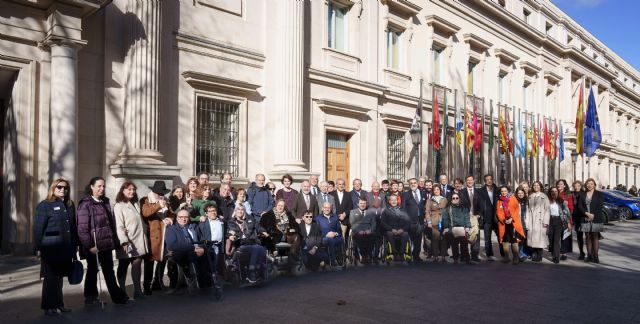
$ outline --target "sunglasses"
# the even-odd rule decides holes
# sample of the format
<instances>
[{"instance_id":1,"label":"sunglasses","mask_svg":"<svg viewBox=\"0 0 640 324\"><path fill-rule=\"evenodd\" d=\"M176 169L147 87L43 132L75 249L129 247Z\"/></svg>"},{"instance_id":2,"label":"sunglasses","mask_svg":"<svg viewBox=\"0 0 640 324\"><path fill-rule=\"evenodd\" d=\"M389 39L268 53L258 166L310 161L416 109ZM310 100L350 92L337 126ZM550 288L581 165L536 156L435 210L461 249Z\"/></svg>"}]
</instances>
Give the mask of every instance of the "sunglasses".
<instances>
[{"instance_id":1,"label":"sunglasses","mask_svg":"<svg viewBox=\"0 0 640 324\"><path fill-rule=\"evenodd\" d=\"M186 216L179 216L176 218L181 219L187 219L190 217Z\"/></svg>"},{"instance_id":2,"label":"sunglasses","mask_svg":"<svg viewBox=\"0 0 640 324\"><path fill-rule=\"evenodd\" d=\"M452 200L459 200L459 197L452 197Z\"/></svg>"},{"instance_id":3,"label":"sunglasses","mask_svg":"<svg viewBox=\"0 0 640 324\"><path fill-rule=\"evenodd\" d=\"M63 190L69 190L69 187L68 186L56 185L56 189Z\"/></svg>"},{"instance_id":4,"label":"sunglasses","mask_svg":"<svg viewBox=\"0 0 640 324\"><path fill-rule=\"evenodd\" d=\"M277 188L270 187L269 190L271 191L275 191L276 189Z\"/></svg>"}]
</instances>

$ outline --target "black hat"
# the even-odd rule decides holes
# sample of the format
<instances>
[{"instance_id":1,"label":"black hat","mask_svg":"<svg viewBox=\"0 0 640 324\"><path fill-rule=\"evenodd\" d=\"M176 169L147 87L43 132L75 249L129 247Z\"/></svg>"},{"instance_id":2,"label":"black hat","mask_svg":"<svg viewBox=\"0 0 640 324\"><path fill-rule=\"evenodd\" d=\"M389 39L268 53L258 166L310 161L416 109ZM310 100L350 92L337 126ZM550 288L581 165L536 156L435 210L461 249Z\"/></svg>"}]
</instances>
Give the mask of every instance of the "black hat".
<instances>
[{"instance_id":1,"label":"black hat","mask_svg":"<svg viewBox=\"0 0 640 324\"><path fill-rule=\"evenodd\" d=\"M163 196L170 192L170 190L166 188L166 185L164 181L155 181L153 185L153 186L148 187L152 190L151 191L159 195L161 195Z\"/></svg>"}]
</instances>

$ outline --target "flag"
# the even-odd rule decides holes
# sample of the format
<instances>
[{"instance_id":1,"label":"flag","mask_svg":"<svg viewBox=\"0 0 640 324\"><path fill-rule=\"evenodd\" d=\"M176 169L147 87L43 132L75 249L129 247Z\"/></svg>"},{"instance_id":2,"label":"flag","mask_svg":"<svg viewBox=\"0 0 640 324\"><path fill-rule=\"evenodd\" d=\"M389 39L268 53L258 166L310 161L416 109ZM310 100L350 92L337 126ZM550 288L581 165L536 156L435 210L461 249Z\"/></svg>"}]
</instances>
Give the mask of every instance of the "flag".
<instances>
[{"instance_id":1,"label":"flag","mask_svg":"<svg viewBox=\"0 0 640 324\"><path fill-rule=\"evenodd\" d=\"M466 131L466 137L467 153L470 153L474 146L475 142L475 132L474 123L476 119L475 116L475 111L474 111L469 107L467 102L466 112L467 116Z\"/></svg>"},{"instance_id":2,"label":"flag","mask_svg":"<svg viewBox=\"0 0 640 324\"><path fill-rule=\"evenodd\" d=\"M550 152L550 148L549 139L550 141L549 134L546 120L544 120L544 139L543 137L544 155L545 157L549 157Z\"/></svg>"},{"instance_id":3,"label":"flag","mask_svg":"<svg viewBox=\"0 0 640 324\"><path fill-rule=\"evenodd\" d=\"M539 132L539 128L536 127L535 119L533 114L532 113L532 117L533 137L533 145L532 143L533 154L534 158L539 156L539 135L538 137Z\"/></svg>"},{"instance_id":4,"label":"flag","mask_svg":"<svg viewBox=\"0 0 640 324\"><path fill-rule=\"evenodd\" d=\"M514 154L513 139L511 136L511 128L510 130L511 122L508 107L505 107L505 116L506 114L505 121L505 126L508 148L509 153Z\"/></svg>"},{"instance_id":5,"label":"flag","mask_svg":"<svg viewBox=\"0 0 640 324\"><path fill-rule=\"evenodd\" d=\"M585 118L583 108L583 85L581 81L580 87L578 107L577 109L576 116L575 126L576 130L576 151L579 155L584 153L584 138Z\"/></svg>"},{"instance_id":6,"label":"flag","mask_svg":"<svg viewBox=\"0 0 640 324\"><path fill-rule=\"evenodd\" d=\"M478 117L477 110L477 103L474 97L474 111L476 112L474 117L475 145L475 150L477 153L481 151L482 146L483 132L483 123L484 121L480 118Z\"/></svg>"},{"instance_id":7,"label":"flag","mask_svg":"<svg viewBox=\"0 0 640 324\"><path fill-rule=\"evenodd\" d=\"M560 123L560 129L559 148L559 155L560 161L563 161L564 159L564 143L563 130L562 123Z\"/></svg>"},{"instance_id":8,"label":"flag","mask_svg":"<svg viewBox=\"0 0 640 324\"><path fill-rule=\"evenodd\" d=\"M526 155L526 147L525 136L522 124L522 118L519 112L518 114L518 122L516 134L517 138L516 139L516 157L525 157Z\"/></svg>"},{"instance_id":9,"label":"flag","mask_svg":"<svg viewBox=\"0 0 640 324\"><path fill-rule=\"evenodd\" d=\"M418 103L414 117L412 121L411 129L416 129L421 130L421 123L422 103L422 91L421 89L420 99Z\"/></svg>"},{"instance_id":10,"label":"flag","mask_svg":"<svg viewBox=\"0 0 640 324\"><path fill-rule=\"evenodd\" d=\"M489 141L489 150L491 150L493 149L494 141L495 141L494 136L493 117L493 104L491 100L490 102L490 106L489 133L489 137L488 135Z\"/></svg>"},{"instance_id":11,"label":"flag","mask_svg":"<svg viewBox=\"0 0 640 324\"><path fill-rule=\"evenodd\" d=\"M598 117L596 108L596 104L592 88L591 87L588 102L586 115L584 135L584 152L588 157L592 157L599 146L602 140L602 136Z\"/></svg>"},{"instance_id":12,"label":"flag","mask_svg":"<svg viewBox=\"0 0 640 324\"><path fill-rule=\"evenodd\" d=\"M441 146L444 150L443 154L446 154L446 145L448 141L447 135L448 121L448 107L447 94L447 90L446 87L443 91L444 103L443 108L443 112L441 137L440 142L441 142ZM446 161L445 157L443 159Z\"/></svg>"},{"instance_id":13,"label":"flag","mask_svg":"<svg viewBox=\"0 0 640 324\"><path fill-rule=\"evenodd\" d=\"M526 133L527 149L527 156L531 157L532 155L533 157L533 141L532 126L531 128L530 126L526 128L527 134Z\"/></svg>"},{"instance_id":14,"label":"flag","mask_svg":"<svg viewBox=\"0 0 640 324\"><path fill-rule=\"evenodd\" d=\"M434 150L440 150L440 115L437 95L434 87L433 91L433 95L432 120L432 132L431 134L432 138L432 142Z\"/></svg>"},{"instance_id":15,"label":"flag","mask_svg":"<svg viewBox=\"0 0 640 324\"><path fill-rule=\"evenodd\" d=\"M500 141L501 147L503 154L509 153L508 152L508 148L507 135L505 122L504 115L505 114L501 113L499 115L499 123Z\"/></svg>"},{"instance_id":16,"label":"flag","mask_svg":"<svg viewBox=\"0 0 640 324\"><path fill-rule=\"evenodd\" d=\"M464 123L462 114L459 108L457 106L456 108L456 119L455 123L456 141L458 145L462 145L462 135L464 127Z\"/></svg>"},{"instance_id":17,"label":"flag","mask_svg":"<svg viewBox=\"0 0 640 324\"><path fill-rule=\"evenodd\" d=\"M555 135L554 142L555 158L558 158L559 152L559 142L558 144L559 136L558 121L556 120L554 124L555 124Z\"/></svg>"}]
</instances>

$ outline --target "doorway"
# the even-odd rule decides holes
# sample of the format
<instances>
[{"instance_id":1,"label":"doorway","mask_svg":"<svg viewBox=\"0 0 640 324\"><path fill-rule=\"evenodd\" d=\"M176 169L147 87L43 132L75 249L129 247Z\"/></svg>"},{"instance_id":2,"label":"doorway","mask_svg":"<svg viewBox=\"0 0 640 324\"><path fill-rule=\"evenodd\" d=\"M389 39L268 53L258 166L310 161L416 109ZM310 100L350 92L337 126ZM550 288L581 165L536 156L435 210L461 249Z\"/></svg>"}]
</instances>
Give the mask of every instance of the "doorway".
<instances>
[{"instance_id":1,"label":"doorway","mask_svg":"<svg viewBox=\"0 0 640 324\"><path fill-rule=\"evenodd\" d=\"M349 190L350 185L349 174L349 136L341 133L327 132L326 135L326 179L335 181L336 179L341 178L345 180L346 190Z\"/></svg>"}]
</instances>

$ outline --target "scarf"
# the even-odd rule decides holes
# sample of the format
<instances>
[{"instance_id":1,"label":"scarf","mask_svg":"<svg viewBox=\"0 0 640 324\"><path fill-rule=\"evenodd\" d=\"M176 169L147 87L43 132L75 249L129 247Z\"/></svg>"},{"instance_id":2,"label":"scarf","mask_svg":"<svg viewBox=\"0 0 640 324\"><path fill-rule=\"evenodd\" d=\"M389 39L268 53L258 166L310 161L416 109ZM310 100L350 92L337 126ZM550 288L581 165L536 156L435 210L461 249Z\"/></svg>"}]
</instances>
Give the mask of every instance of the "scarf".
<instances>
[{"instance_id":1,"label":"scarf","mask_svg":"<svg viewBox=\"0 0 640 324\"><path fill-rule=\"evenodd\" d=\"M289 224L288 216L284 210L283 211L282 213L278 213L274 207L273 212L275 216L276 224L276 227L277 225L279 231L283 232L283 233L287 231Z\"/></svg>"},{"instance_id":2,"label":"scarf","mask_svg":"<svg viewBox=\"0 0 640 324\"><path fill-rule=\"evenodd\" d=\"M503 210L505 215L505 219L511 218L509 207L510 195L506 195L508 196L500 196L499 199Z\"/></svg>"},{"instance_id":3,"label":"scarf","mask_svg":"<svg viewBox=\"0 0 640 324\"><path fill-rule=\"evenodd\" d=\"M443 196L432 196L431 199L433 201L437 204L439 205L440 203L444 198Z\"/></svg>"}]
</instances>

